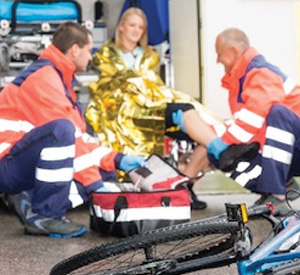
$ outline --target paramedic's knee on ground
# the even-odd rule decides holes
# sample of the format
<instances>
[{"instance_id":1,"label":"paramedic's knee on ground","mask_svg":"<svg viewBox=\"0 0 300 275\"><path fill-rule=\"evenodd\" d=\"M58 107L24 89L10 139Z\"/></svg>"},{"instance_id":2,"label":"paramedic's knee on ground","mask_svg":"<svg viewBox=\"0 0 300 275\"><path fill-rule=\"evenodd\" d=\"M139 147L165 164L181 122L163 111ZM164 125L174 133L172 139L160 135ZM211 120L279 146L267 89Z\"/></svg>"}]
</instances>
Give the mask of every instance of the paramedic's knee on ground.
<instances>
[{"instance_id":1,"label":"paramedic's knee on ground","mask_svg":"<svg viewBox=\"0 0 300 275\"><path fill-rule=\"evenodd\" d=\"M26 134L11 150L7 157L0 160L0 177L1 187L0 191L7 193L17 193L25 190L29 190L30 197L12 197L11 200L16 211L22 222L25 223L25 231L31 234L43 234L48 235L53 233L47 230L53 226L59 226L64 229L61 231L64 236L71 236L80 235L87 231L84 226L71 223L63 217L67 210L71 206L70 193L74 170L73 165L75 153L75 129L72 123L66 119L59 119L35 128ZM27 208L21 206L27 205Z\"/></svg>"}]
</instances>

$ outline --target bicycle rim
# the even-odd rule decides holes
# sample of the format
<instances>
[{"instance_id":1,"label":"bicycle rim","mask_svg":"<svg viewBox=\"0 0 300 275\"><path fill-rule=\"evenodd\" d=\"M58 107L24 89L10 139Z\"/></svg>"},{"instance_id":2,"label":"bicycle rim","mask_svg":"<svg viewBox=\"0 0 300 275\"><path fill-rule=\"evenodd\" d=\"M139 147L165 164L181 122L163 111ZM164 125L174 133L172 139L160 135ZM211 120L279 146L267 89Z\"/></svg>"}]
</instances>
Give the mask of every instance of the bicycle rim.
<instances>
[{"instance_id":1,"label":"bicycle rim","mask_svg":"<svg viewBox=\"0 0 300 275\"><path fill-rule=\"evenodd\" d=\"M52 268L50 275L80 274L85 275L91 274L108 275L124 274L128 275L149 274L153 275L168 274L181 274L209 267L219 266L230 263L235 261L231 251L234 242L240 228L237 223L228 223L225 219L213 220L214 219L187 223L167 227L111 242L85 251L60 262ZM215 255L222 252L219 257Z\"/></svg>"}]
</instances>

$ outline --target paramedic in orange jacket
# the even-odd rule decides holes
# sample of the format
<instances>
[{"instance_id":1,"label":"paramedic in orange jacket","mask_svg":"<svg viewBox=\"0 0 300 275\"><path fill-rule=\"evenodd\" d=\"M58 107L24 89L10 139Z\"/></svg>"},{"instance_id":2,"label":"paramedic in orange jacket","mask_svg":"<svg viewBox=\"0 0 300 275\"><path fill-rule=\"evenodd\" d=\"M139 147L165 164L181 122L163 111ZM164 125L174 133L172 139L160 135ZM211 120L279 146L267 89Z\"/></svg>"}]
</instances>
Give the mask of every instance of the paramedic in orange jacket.
<instances>
[{"instance_id":1,"label":"paramedic in orange jacket","mask_svg":"<svg viewBox=\"0 0 300 275\"><path fill-rule=\"evenodd\" d=\"M93 42L91 32L75 22L66 22L59 27L53 37L53 43L43 51L38 60L34 62L17 76L12 83L8 84L0 94L0 191L10 194L14 194L26 190L30 190L32 207L21 200L15 207L25 225L25 231L30 234L42 234L57 237L71 237L83 235L87 230L85 226L77 224L65 218L67 209L77 206L88 200L90 193L108 191L103 184L99 168L105 171L113 171L117 168L126 171L139 166L144 159L136 156L126 156L99 145L98 141L87 134L85 122L73 88L76 83L75 71L85 71L92 58L91 53Z\"/></svg>"},{"instance_id":2,"label":"paramedic in orange jacket","mask_svg":"<svg viewBox=\"0 0 300 275\"><path fill-rule=\"evenodd\" d=\"M232 144L243 144L258 141L261 145L259 155L249 162L240 163L235 171L230 176L243 186L262 195L256 204L264 204L270 201L277 207L277 214L285 214L288 210L284 202L284 195L286 191L286 185L293 176L299 175L300 169L296 166L300 161L300 144L299 140L300 134L300 90L296 83L287 76L277 67L267 62L254 48L250 46L248 38L244 32L235 28L229 28L220 33L217 37L216 41L217 63L223 64L225 69L225 75L222 79L222 86L229 91L229 104L232 114L232 119L213 126L213 130L203 122L194 110L185 111L179 110L172 113L174 123L180 126L182 131L186 133L199 143L200 153L195 151L194 157L199 159L207 157L203 152L207 150L209 158L218 161L222 153ZM193 176L198 172L196 168L189 176Z\"/></svg>"}]
</instances>

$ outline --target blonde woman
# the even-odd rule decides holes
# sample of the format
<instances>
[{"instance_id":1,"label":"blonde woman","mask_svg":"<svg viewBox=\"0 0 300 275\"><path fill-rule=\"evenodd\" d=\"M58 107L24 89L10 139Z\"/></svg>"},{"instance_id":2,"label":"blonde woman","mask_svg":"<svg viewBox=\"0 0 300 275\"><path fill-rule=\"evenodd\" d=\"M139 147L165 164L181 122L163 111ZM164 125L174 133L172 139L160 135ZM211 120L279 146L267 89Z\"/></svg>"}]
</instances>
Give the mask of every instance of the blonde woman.
<instances>
[{"instance_id":1,"label":"blonde woman","mask_svg":"<svg viewBox=\"0 0 300 275\"><path fill-rule=\"evenodd\" d=\"M147 24L147 19L143 11L138 8L129 8L123 14L116 28L115 38L110 40L94 54L93 64L98 67L101 73L98 81L89 84L91 99L86 112L86 119L102 141L118 151L129 154L133 153L146 156L152 153L164 154L164 145L166 108L168 103L191 103L195 108L204 113L204 109L197 101L186 94L166 87L159 75L160 57L153 47L148 45ZM212 119L205 111L207 118Z\"/></svg>"}]
</instances>

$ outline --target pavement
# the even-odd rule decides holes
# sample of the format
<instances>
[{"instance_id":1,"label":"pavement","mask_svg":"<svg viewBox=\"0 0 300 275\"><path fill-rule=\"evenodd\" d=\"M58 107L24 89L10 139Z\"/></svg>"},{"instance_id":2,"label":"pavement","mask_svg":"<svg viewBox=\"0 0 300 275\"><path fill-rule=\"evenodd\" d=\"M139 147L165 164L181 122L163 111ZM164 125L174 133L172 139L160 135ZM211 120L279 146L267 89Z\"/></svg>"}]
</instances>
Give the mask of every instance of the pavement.
<instances>
[{"instance_id":1,"label":"pavement","mask_svg":"<svg viewBox=\"0 0 300 275\"><path fill-rule=\"evenodd\" d=\"M12 211L4 207L0 207L0 213L2 222L0 224L0 275L44 275L48 274L53 266L60 261L75 254L115 239L115 237L103 237L96 233L90 230L84 237L69 239L59 239L42 236L29 236L24 234L23 228L19 221ZM203 182L196 184L194 189L198 196L198 198L207 202L208 206L205 210L196 210L192 211L192 219L199 219L224 213L225 209L224 204L228 202L235 203L245 203L249 206L260 196L250 193L246 190L237 186L231 182L225 183L225 179L221 179L223 189L217 187L221 180L214 175L204 184ZM262 219L250 221L249 226L251 228L254 238L254 243L258 243L271 229L270 225ZM82 207L69 212L68 217L75 221L89 226L89 215L87 207ZM214 269L195 272L192 274L201 274L232 275L237 274L236 265Z\"/></svg>"}]
</instances>

